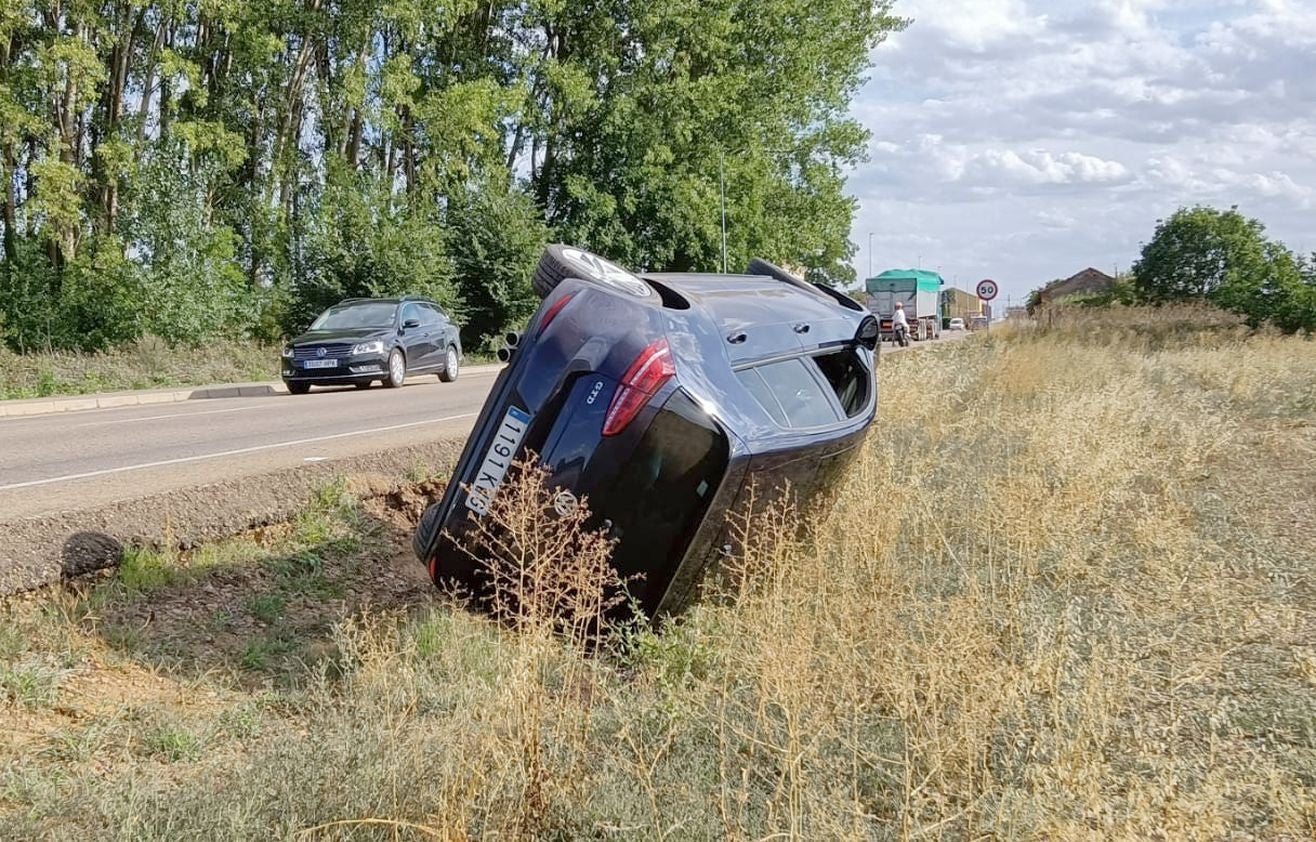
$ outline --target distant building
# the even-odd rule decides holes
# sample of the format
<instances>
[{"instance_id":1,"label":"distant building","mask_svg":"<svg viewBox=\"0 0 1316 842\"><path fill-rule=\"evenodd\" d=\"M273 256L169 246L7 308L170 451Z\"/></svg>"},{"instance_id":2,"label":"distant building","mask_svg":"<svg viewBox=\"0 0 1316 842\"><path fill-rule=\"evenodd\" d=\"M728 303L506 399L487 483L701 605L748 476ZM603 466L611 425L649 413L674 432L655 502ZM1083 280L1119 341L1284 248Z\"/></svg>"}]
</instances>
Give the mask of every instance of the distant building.
<instances>
[{"instance_id":1,"label":"distant building","mask_svg":"<svg viewBox=\"0 0 1316 842\"><path fill-rule=\"evenodd\" d=\"M1110 291L1116 283L1116 278L1090 267L1068 278L1051 282L1041 289L1038 294L1040 304L1050 304L1059 299L1078 294L1104 293Z\"/></svg>"},{"instance_id":2,"label":"distant building","mask_svg":"<svg viewBox=\"0 0 1316 842\"><path fill-rule=\"evenodd\" d=\"M1005 319L1024 319L1028 318L1027 306L1012 306L1007 308L1005 315Z\"/></svg>"}]
</instances>

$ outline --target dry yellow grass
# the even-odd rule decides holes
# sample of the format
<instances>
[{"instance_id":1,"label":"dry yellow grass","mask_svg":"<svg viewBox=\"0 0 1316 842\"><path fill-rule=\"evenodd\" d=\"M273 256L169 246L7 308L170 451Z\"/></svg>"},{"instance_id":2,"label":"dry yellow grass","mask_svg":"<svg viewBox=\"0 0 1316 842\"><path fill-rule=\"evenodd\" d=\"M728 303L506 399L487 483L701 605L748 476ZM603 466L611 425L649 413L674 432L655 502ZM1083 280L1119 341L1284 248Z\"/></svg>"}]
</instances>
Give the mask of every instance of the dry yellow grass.
<instances>
[{"instance_id":1,"label":"dry yellow grass","mask_svg":"<svg viewBox=\"0 0 1316 842\"><path fill-rule=\"evenodd\" d=\"M1181 315L1158 313L1143 330L1093 320L1002 332L883 360L880 374L887 396L920 383L930 400L884 404L865 459L803 536L785 512L751 526L747 552L727 577L744 583L656 633L634 630L599 654L537 622L513 631L436 602L400 612L362 612L333 628L333 657L265 682L215 666L201 673L128 645L111 651L95 594L9 607L0 659L11 677L37 661L64 672L10 681L4 715L20 726L1 756L0 823L13 837L402 839L445 838L1312 839L1316 827L1316 342L1187 327ZM81 703L72 688L152 671L153 695L119 707ZM326 533L376 534L350 519ZM378 565L373 536L359 559ZM100 601L155 598L112 592ZM172 587L205 587L204 574ZM560 546L593 547L579 535ZM528 545L553 545L536 532Z\"/></svg>"}]
</instances>

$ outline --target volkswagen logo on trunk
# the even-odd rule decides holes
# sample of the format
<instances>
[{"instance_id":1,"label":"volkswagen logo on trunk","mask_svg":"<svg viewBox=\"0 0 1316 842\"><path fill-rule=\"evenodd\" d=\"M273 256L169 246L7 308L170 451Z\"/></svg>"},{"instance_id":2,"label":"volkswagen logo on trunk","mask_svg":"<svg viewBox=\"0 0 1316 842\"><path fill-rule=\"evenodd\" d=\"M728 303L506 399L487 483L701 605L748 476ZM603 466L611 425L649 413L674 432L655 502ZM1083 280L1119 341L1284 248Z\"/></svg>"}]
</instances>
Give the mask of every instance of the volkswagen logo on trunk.
<instances>
[{"instance_id":1,"label":"volkswagen logo on trunk","mask_svg":"<svg viewBox=\"0 0 1316 842\"><path fill-rule=\"evenodd\" d=\"M553 507L556 513L562 517L569 517L575 513L578 507L578 501L575 495L569 491L564 489L557 492L553 498Z\"/></svg>"}]
</instances>

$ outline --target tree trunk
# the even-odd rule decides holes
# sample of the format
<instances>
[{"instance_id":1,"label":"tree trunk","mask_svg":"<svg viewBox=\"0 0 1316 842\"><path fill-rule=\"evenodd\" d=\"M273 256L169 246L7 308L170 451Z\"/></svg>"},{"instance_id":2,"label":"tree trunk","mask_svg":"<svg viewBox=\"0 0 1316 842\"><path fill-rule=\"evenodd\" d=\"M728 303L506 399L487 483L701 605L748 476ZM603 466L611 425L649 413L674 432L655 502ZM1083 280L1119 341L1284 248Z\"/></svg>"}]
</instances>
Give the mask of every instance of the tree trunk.
<instances>
[{"instance_id":1,"label":"tree trunk","mask_svg":"<svg viewBox=\"0 0 1316 842\"><path fill-rule=\"evenodd\" d=\"M155 38L146 60L145 74L143 81L143 91L139 108L138 145L142 144L145 139L153 88L155 84L155 77L158 55L164 44L168 21L161 21L157 29Z\"/></svg>"},{"instance_id":2,"label":"tree trunk","mask_svg":"<svg viewBox=\"0 0 1316 842\"><path fill-rule=\"evenodd\" d=\"M159 88L160 93L158 105L159 123L159 137L161 141L167 140L169 136L172 87L169 80L162 76ZM170 49L174 48L174 24L172 20L167 23L164 43L166 48Z\"/></svg>"},{"instance_id":3,"label":"tree trunk","mask_svg":"<svg viewBox=\"0 0 1316 842\"><path fill-rule=\"evenodd\" d=\"M3 252L6 274L11 273L17 260L16 197L15 179L17 164L17 157L14 151L14 143L12 137L6 137L0 149L0 175L4 178L3 207L0 211L0 224L3 224ZM0 85L8 80L9 68L18 46L16 36L12 36L10 40L0 42Z\"/></svg>"},{"instance_id":4,"label":"tree trunk","mask_svg":"<svg viewBox=\"0 0 1316 842\"><path fill-rule=\"evenodd\" d=\"M11 272L18 259L17 248L16 208L17 200L14 175L17 167L17 160L14 154L12 141L6 141L1 152L3 159L0 169L3 173L5 185L4 193L3 218L4 229L3 238L3 251L7 270Z\"/></svg>"}]
</instances>

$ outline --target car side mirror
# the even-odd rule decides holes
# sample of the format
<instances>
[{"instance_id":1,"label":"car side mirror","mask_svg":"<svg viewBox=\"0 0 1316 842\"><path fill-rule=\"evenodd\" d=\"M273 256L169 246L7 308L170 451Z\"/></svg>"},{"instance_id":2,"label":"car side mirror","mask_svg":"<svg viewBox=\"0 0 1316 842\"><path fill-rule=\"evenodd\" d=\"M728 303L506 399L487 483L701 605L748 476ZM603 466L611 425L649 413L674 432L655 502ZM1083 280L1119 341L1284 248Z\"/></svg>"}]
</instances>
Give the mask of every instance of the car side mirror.
<instances>
[{"instance_id":1,"label":"car side mirror","mask_svg":"<svg viewBox=\"0 0 1316 842\"><path fill-rule=\"evenodd\" d=\"M871 351L877 347L880 335L880 330L878 320L870 315L862 320L856 333L855 340L857 344Z\"/></svg>"},{"instance_id":2,"label":"car side mirror","mask_svg":"<svg viewBox=\"0 0 1316 842\"><path fill-rule=\"evenodd\" d=\"M404 330L416 328L420 327L420 321L417 319L408 319L402 322L402 327Z\"/></svg>"}]
</instances>

